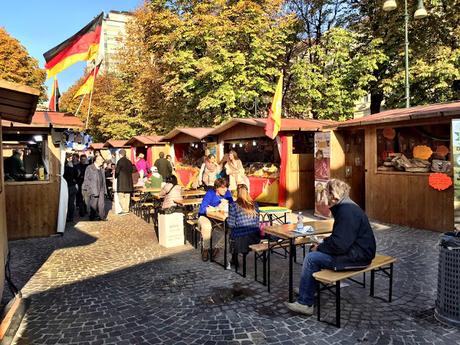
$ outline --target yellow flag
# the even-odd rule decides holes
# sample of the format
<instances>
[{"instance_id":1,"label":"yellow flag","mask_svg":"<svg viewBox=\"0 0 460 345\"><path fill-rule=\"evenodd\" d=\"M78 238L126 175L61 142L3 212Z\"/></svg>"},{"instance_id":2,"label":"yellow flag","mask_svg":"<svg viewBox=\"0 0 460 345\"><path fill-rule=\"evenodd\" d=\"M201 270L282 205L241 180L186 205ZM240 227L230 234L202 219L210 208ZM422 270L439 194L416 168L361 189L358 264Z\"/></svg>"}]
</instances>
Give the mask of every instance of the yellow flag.
<instances>
[{"instance_id":1,"label":"yellow flag","mask_svg":"<svg viewBox=\"0 0 460 345\"><path fill-rule=\"evenodd\" d=\"M93 89L95 80L95 78L99 70L100 64L100 62L88 75L82 85L78 90L74 96L73 98L75 98L82 95L89 94L90 94Z\"/></svg>"},{"instance_id":2,"label":"yellow flag","mask_svg":"<svg viewBox=\"0 0 460 345\"><path fill-rule=\"evenodd\" d=\"M276 137L281 127L282 98L283 96L283 76L281 73L275 92L271 107L268 116L265 128L265 134L272 139Z\"/></svg>"}]
</instances>

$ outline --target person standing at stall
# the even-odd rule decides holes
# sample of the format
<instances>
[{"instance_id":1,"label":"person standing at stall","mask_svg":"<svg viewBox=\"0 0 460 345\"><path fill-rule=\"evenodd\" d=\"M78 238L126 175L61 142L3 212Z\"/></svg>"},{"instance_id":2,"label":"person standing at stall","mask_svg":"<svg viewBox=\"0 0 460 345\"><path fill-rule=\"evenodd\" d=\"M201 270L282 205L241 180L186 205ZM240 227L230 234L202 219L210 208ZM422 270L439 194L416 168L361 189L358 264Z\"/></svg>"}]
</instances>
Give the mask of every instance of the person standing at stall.
<instances>
[{"instance_id":1,"label":"person standing at stall","mask_svg":"<svg viewBox=\"0 0 460 345\"><path fill-rule=\"evenodd\" d=\"M84 217L86 215L87 211L87 201L84 195L83 194L82 187L84 180L86 169L88 165L87 162L87 157L85 154L81 154L79 158L79 162L76 166L78 170L79 174L78 173L77 184L78 188L76 196L76 204L79 210L79 213L80 217Z\"/></svg>"},{"instance_id":2,"label":"person standing at stall","mask_svg":"<svg viewBox=\"0 0 460 345\"><path fill-rule=\"evenodd\" d=\"M82 188L89 196L90 215L89 218L91 221L96 220L106 220L105 209L105 198L106 186L104 172L103 168L104 159L100 155L95 158L94 163L87 167L85 174L84 182Z\"/></svg>"},{"instance_id":3,"label":"person standing at stall","mask_svg":"<svg viewBox=\"0 0 460 345\"><path fill-rule=\"evenodd\" d=\"M66 161L64 169L64 173L63 177L67 183L68 191L68 205L66 221L68 222L72 222L74 217L75 205L77 190L77 183L79 171L76 165L78 164L78 156L74 154L71 158L71 160Z\"/></svg>"},{"instance_id":4,"label":"person standing at stall","mask_svg":"<svg viewBox=\"0 0 460 345\"><path fill-rule=\"evenodd\" d=\"M132 177L133 169L132 164L129 159L126 158L126 150L121 149L119 153L121 157L118 161L116 166L115 173L115 177L117 180L117 193L119 201L122 211L120 215L128 214L129 212L130 200L131 194L134 190L133 185L133 181Z\"/></svg>"},{"instance_id":5,"label":"person standing at stall","mask_svg":"<svg viewBox=\"0 0 460 345\"><path fill-rule=\"evenodd\" d=\"M238 184L246 184L249 190L249 186L245 175L245 171L243 165L241 161L238 157L236 152L233 150L231 150L228 155L228 158L225 167L227 175L229 178L229 189L232 193L236 191Z\"/></svg>"},{"instance_id":6,"label":"person standing at stall","mask_svg":"<svg viewBox=\"0 0 460 345\"><path fill-rule=\"evenodd\" d=\"M213 154L209 154L205 159L201 167L199 175L199 182L204 186L206 190L213 188L215 180L219 177L216 176L220 173L219 165L217 164L215 156Z\"/></svg>"},{"instance_id":7,"label":"person standing at stall","mask_svg":"<svg viewBox=\"0 0 460 345\"><path fill-rule=\"evenodd\" d=\"M171 163L165 158L165 156L164 152L160 152L159 154L159 158L155 161L154 166L157 167L159 173L162 177L164 182L170 176L171 176L173 171Z\"/></svg>"},{"instance_id":8,"label":"person standing at stall","mask_svg":"<svg viewBox=\"0 0 460 345\"><path fill-rule=\"evenodd\" d=\"M140 175L140 180L141 178L143 182L145 177L146 178L149 172L149 168L148 163L144 158L144 154L140 152L136 160L136 168Z\"/></svg>"}]
</instances>

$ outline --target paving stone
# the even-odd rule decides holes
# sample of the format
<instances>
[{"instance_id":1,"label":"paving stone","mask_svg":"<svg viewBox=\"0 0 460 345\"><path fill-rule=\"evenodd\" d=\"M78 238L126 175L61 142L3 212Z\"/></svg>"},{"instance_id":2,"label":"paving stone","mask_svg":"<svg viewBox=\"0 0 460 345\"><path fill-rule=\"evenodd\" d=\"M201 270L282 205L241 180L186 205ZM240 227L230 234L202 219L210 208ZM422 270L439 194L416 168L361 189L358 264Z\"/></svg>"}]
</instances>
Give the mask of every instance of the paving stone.
<instances>
[{"instance_id":1,"label":"paving stone","mask_svg":"<svg viewBox=\"0 0 460 345\"><path fill-rule=\"evenodd\" d=\"M370 297L368 291L356 285L350 285L342 290L342 328L338 329L309 317L298 316L288 311L283 303L287 298L287 279L288 261L279 256L272 256L271 293L262 285L254 281L253 258L248 258L248 277L244 278L215 264L202 262L198 251L190 246L166 249L159 246L153 227L132 214L122 217L110 214L108 222L93 222L81 221L68 227L63 236L15 241L10 242L12 278L31 303L13 343L18 344L221 344L318 344L460 344L460 330L439 324L432 316L436 294L437 266L439 233L378 223L375 232L379 252L397 257L395 272L392 304ZM334 322L334 299L325 294L322 302L323 318ZM386 298L387 280L377 276L375 293ZM301 264L294 266L296 285L299 279ZM5 289L3 304L12 296ZM297 252L297 262L302 263L302 250Z\"/></svg>"}]
</instances>

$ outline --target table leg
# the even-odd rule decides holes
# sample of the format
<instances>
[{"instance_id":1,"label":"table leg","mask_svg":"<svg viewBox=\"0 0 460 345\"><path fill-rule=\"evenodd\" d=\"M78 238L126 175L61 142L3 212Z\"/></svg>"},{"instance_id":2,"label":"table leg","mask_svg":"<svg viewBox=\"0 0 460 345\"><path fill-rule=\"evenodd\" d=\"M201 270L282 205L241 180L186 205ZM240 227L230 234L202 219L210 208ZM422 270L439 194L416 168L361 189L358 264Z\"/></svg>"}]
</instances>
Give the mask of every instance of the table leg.
<instances>
[{"instance_id":1,"label":"table leg","mask_svg":"<svg viewBox=\"0 0 460 345\"><path fill-rule=\"evenodd\" d=\"M209 258L210 262L213 262L212 251L213 246L212 245L212 235L214 226L213 225L211 221L212 227L211 225L211 230L210 242L209 253Z\"/></svg>"},{"instance_id":2,"label":"table leg","mask_svg":"<svg viewBox=\"0 0 460 345\"><path fill-rule=\"evenodd\" d=\"M226 223L224 220L223 224L224 236L225 236L224 241L224 268L226 271L227 267L227 230Z\"/></svg>"},{"instance_id":3,"label":"table leg","mask_svg":"<svg viewBox=\"0 0 460 345\"><path fill-rule=\"evenodd\" d=\"M294 302L293 289L293 263L295 246L294 245L294 239L290 237L289 250L289 301L290 303Z\"/></svg>"}]
</instances>

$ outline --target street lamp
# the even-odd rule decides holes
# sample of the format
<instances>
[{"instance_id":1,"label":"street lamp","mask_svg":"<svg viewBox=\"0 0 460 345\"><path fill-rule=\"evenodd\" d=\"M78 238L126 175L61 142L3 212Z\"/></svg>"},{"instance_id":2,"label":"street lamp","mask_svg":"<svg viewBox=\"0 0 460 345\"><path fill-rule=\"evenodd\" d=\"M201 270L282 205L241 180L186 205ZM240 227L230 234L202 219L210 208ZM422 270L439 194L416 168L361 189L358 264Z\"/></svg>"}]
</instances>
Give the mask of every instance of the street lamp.
<instances>
[{"instance_id":1,"label":"street lamp","mask_svg":"<svg viewBox=\"0 0 460 345\"><path fill-rule=\"evenodd\" d=\"M405 32L405 88L406 108L410 108L410 95L409 72L409 66L408 49L409 45L408 32L408 24L409 18L407 6L407 0L404 0L404 6L405 28L404 26ZM421 19L427 16L428 14L425 8L422 0L418 0L418 4L417 9L414 14L414 19ZM395 0L386 0L383 5L383 10L388 12L397 9L397 4Z\"/></svg>"}]
</instances>

